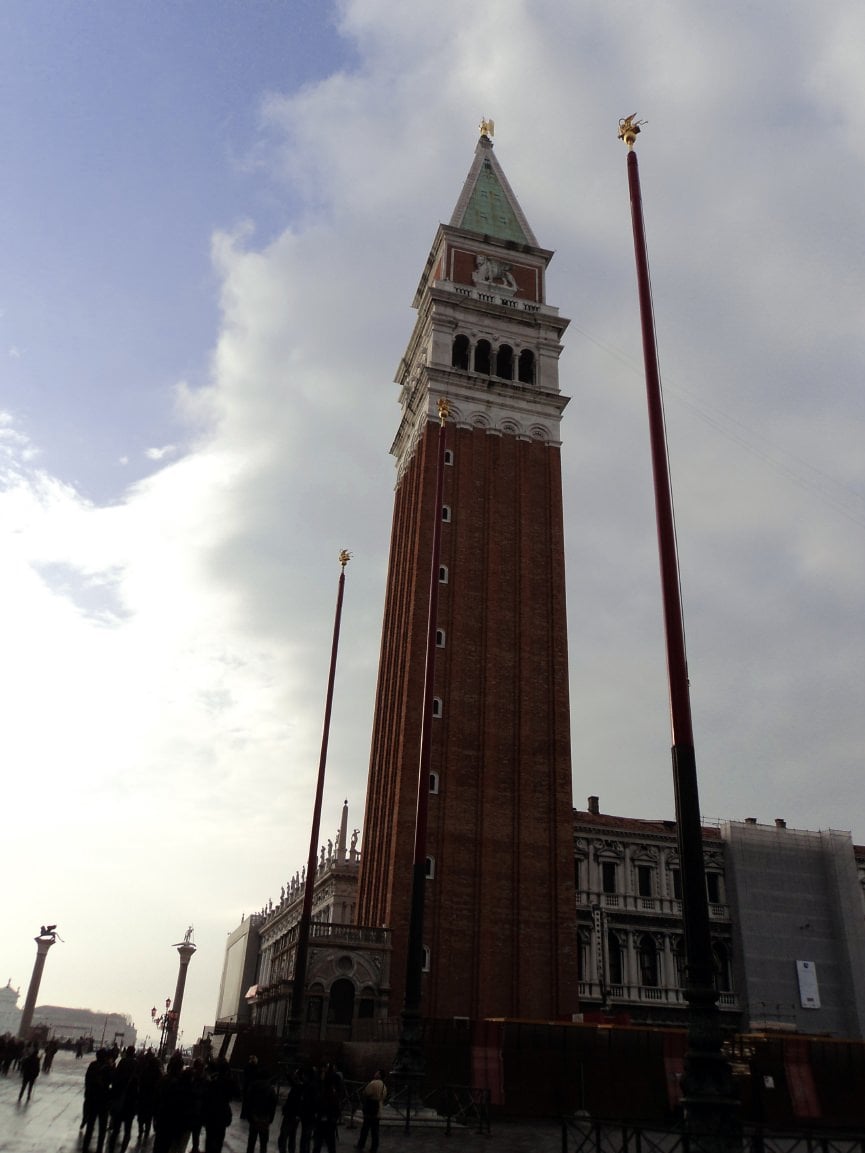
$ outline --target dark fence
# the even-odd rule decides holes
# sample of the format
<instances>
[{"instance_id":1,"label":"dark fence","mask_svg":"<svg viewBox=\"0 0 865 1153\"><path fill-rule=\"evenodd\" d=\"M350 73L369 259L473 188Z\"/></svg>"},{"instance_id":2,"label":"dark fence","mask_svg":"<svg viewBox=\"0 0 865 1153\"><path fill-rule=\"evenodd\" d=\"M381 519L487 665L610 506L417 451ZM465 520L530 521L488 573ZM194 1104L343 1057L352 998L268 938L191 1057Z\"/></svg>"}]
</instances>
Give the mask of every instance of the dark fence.
<instances>
[{"instance_id":1,"label":"dark fence","mask_svg":"<svg viewBox=\"0 0 865 1153\"><path fill-rule=\"evenodd\" d=\"M628 1125L613 1121L600 1121L579 1117L562 1120L562 1153L717 1153L721 1148L727 1153L865 1153L865 1132L845 1134L815 1130L788 1133L765 1130L761 1127L747 1127L738 1138L720 1141L717 1137L703 1137L685 1132L679 1127Z\"/></svg>"}]
</instances>

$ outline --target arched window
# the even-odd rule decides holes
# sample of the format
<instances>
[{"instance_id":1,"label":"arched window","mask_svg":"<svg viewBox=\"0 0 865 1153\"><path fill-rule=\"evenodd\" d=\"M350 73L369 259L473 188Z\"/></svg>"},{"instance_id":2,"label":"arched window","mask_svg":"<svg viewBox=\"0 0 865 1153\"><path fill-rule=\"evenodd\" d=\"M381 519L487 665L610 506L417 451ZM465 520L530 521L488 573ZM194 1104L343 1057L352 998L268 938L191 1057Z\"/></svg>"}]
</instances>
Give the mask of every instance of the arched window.
<instances>
[{"instance_id":1,"label":"arched window","mask_svg":"<svg viewBox=\"0 0 865 1153\"><path fill-rule=\"evenodd\" d=\"M535 381L535 365L534 354L531 350L525 349L520 352L518 359L518 378L519 382L532 385Z\"/></svg>"},{"instance_id":2,"label":"arched window","mask_svg":"<svg viewBox=\"0 0 865 1153\"><path fill-rule=\"evenodd\" d=\"M729 992L732 988L732 981L729 949L723 942L714 942L712 948L714 972L714 984L717 992Z\"/></svg>"},{"instance_id":3,"label":"arched window","mask_svg":"<svg viewBox=\"0 0 865 1153\"><path fill-rule=\"evenodd\" d=\"M657 987L659 983L659 971L657 946L653 938L649 934L644 934L640 941L639 952L640 984L644 987Z\"/></svg>"},{"instance_id":4,"label":"arched window","mask_svg":"<svg viewBox=\"0 0 865 1153\"><path fill-rule=\"evenodd\" d=\"M444 462L446 466L453 466L454 455L452 450L446 448L444 455Z\"/></svg>"},{"instance_id":5,"label":"arched window","mask_svg":"<svg viewBox=\"0 0 865 1153\"><path fill-rule=\"evenodd\" d=\"M434 697L432 703L432 713L433 717L440 718L443 713L443 704L442 699L438 697Z\"/></svg>"},{"instance_id":6,"label":"arched window","mask_svg":"<svg viewBox=\"0 0 865 1153\"><path fill-rule=\"evenodd\" d=\"M446 523L450 523L452 518L451 510L450 506L444 505L442 508L442 520Z\"/></svg>"},{"instance_id":7,"label":"arched window","mask_svg":"<svg viewBox=\"0 0 865 1153\"><path fill-rule=\"evenodd\" d=\"M673 945L673 957L675 966L676 980L676 986L682 990L685 986L685 979L686 969L684 943L682 938L678 938Z\"/></svg>"},{"instance_id":8,"label":"arched window","mask_svg":"<svg viewBox=\"0 0 865 1153\"><path fill-rule=\"evenodd\" d=\"M481 340L476 344L475 353L474 370L478 373L489 375L491 371L492 350L490 342L486 340Z\"/></svg>"},{"instance_id":9,"label":"arched window","mask_svg":"<svg viewBox=\"0 0 865 1153\"><path fill-rule=\"evenodd\" d=\"M437 772L431 771L429 775L429 790L430 794L439 794L439 776Z\"/></svg>"},{"instance_id":10,"label":"arched window","mask_svg":"<svg viewBox=\"0 0 865 1153\"><path fill-rule=\"evenodd\" d=\"M514 359L512 347L506 344L499 347L496 354L496 367L495 376L509 380L513 380L513 365Z\"/></svg>"},{"instance_id":11,"label":"arched window","mask_svg":"<svg viewBox=\"0 0 865 1153\"><path fill-rule=\"evenodd\" d=\"M441 629L436 629L436 637L435 639L436 647L440 648L444 648L446 639L445 634L445 630Z\"/></svg>"},{"instance_id":12,"label":"arched window","mask_svg":"<svg viewBox=\"0 0 865 1153\"><path fill-rule=\"evenodd\" d=\"M429 972L431 967L431 954L428 946L424 945L422 949L423 958L422 967L423 972Z\"/></svg>"},{"instance_id":13,"label":"arched window","mask_svg":"<svg viewBox=\"0 0 865 1153\"><path fill-rule=\"evenodd\" d=\"M439 583L448 583L449 575L447 566L443 565L439 567Z\"/></svg>"},{"instance_id":14,"label":"arched window","mask_svg":"<svg viewBox=\"0 0 865 1153\"><path fill-rule=\"evenodd\" d=\"M435 876L435 858L431 856L426 856L426 875L427 879L433 879Z\"/></svg>"},{"instance_id":15,"label":"arched window","mask_svg":"<svg viewBox=\"0 0 865 1153\"><path fill-rule=\"evenodd\" d=\"M623 985L623 958L621 945L616 934L610 929L607 936L608 980L610 985Z\"/></svg>"},{"instance_id":16,"label":"arched window","mask_svg":"<svg viewBox=\"0 0 865 1153\"><path fill-rule=\"evenodd\" d=\"M458 334L454 339L452 349L452 367L463 370L468 370L469 366L469 342L468 337L463 334Z\"/></svg>"},{"instance_id":17,"label":"arched window","mask_svg":"<svg viewBox=\"0 0 865 1153\"><path fill-rule=\"evenodd\" d=\"M354 1008L355 990L352 981L347 978L340 978L331 985L328 1006L328 1024L350 1026L354 1015Z\"/></svg>"}]
</instances>

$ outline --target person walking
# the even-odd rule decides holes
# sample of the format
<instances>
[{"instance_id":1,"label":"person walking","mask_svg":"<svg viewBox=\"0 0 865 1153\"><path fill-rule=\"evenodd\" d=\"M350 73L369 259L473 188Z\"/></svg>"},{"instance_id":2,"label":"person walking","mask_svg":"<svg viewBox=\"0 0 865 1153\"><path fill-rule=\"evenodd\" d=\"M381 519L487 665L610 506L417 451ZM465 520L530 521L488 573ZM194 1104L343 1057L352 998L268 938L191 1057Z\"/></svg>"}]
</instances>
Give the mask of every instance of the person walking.
<instances>
[{"instance_id":1,"label":"person walking","mask_svg":"<svg viewBox=\"0 0 865 1153\"><path fill-rule=\"evenodd\" d=\"M342 1083L340 1076L329 1063L323 1070L317 1089L315 1111L313 1153L322 1153L323 1148L329 1153L336 1153L337 1130L341 1115Z\"/></svg>"},{"instance_id":2,"label":"person walking","mask_svg":"<svg viewBox=\"0 0 865 1153\"><path fill-rule=\"evenodd\" d=\"M132 1125L137 1111L138 1081L138 1068L134 1046L127 1046L123 1056L117 1064L112 1078L109 1103L109 1122L108 1153L115 1153L118 1136L122 1130L120 1153L124 1153L130 1142Z\"/></svg>"},{"instance_id":3,"label":"person walking","mask_svg":"<svg viewBox=\"0 0 865 1153\"><path fill-rule=\"evenodd\" d=\"M113 1065L108 1050L100 1049L86 1071L84 1086L84 1133L82 1153L88 1153L94 1128L97 1128L97 1153L103 1153L110 1102L111 1081L113 1074Z\"/></svg>"},{"instance_id":4,"label":"person walking","mask_svg":"<svg viewBox=\"0 0 865 1153\"><path fill-rule=\"evenodd\" d=\"M202 1106L202 1114L205 1133L205 1153L222 1153L226 1132L232 1120L231 1102L233 1090L230 1068L226 1059L221 1057L208 1067Z\"/></svg>"},{"instance_id":5,"label":"person walking","mask_svg":"<svg viewBox=\"0 0 865 1153\"><path fill-rule=\"evenodd\" d=\"M276 1092L271 1083L267 1071L258 1066L257 1072L253 1074L245 1095L244 1107L249 1127L247 1146L247 1153L255 1153L256 1142L261 1153L266 1153L270 1127L274 1119L278 1101Z\"/></svg>"},{"instance_id":6,"label":"person walking","mask_svg":"<svg viewBox=\"0 0 865 1153\"><path fill-rule=\"evenodd\" d=\"M387 1095L387 1090L380 1070L377 1070L372 1078L362 1090L362 1099L363 1121L357 1145L358 1150L364 1150L367 1135L371 1140L371 1153L377 1153L379 1146L380 1124L381 1107Z\"/></svg>"},{"instance_id":7,"label":"person walking","mask_svg":"<svg viewBox=\"0 0 865 1153\"><path fill-rule=\"evenodd\" d=\"M22 1080L17 1102L21 1102L26 1089L26 1099L29 1103L33 1087L41 1069L41 1063L37 1046L32 1046L21 1059L19 1065Z\"/></svg>"}]
</instances>

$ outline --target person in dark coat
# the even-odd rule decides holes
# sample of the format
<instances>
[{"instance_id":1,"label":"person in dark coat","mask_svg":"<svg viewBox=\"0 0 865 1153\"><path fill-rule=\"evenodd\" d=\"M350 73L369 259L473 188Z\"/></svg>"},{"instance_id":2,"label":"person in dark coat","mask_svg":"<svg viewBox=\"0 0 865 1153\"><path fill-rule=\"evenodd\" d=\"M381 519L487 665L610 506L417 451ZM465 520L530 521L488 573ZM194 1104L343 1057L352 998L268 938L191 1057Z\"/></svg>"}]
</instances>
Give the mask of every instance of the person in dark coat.
<instances>
[{"instance_id":1,"label":"person in dark coat","mask_svg":"<svg viewBox=\"0 0 865 1153\"><path fill-rule=\"evenodd\" d=\"M136 1060L134 1046L129 1046L115 1068L111 1084L109 1108L109 1128L108 1149L109 1153L114 1153L119 1132L124 1131L120 1147L121 1153L125 1153L130 1141L132 1124L137 1110L138 1084L138 1065Z\"/></svg>"},{"instance_id":2,"label":"person in dark coat","mask_svg":"<svg viewBox=\"0 0 865 1153\"><path fill-rule=\"evenodd\" d=\"M320 1153L324 1147L328 1153L336 1153L337 1130L341 1114L341 1101L342 1079L332 1065L326 1065L322 1072L316 1091L313 1153Z\"/></svg>"},{"instance_id":3,"label":"person in dark coat","mask_svg":"<svg viewBox=\"0 0 865 1153\"><path fill-rule=\"evenodd\" d=\"M88 1153L94 1128L97 1128L97 1153L102 1153L104 1145L110 1101L110 1093L113 1068L108 1051L100 1049L86 1071L84 1087L84 1134L82 1153Z\"/></svg>"},{"instance_id":4,"label":"person in dark coat","mask_svg":"<svg viewBox=\"0 0 865 1153\"><path fill-rule=\"evenodd\" d=\"M297 1153L297 1134L299 1128L301 1133L300 1153L309 1153L310 1136L314 1117L314 1094L309 1078L298 1068L290 1077L287 1096L282 1106L282 1119L277 1142L279 1153Z\"/></svg>"},{"instance_id":5,"label":"person in dark coat","mask_svg":"<svg viewBox=\"0 0 865 1153\"><path fill-rule=\"evenodd\" d=\"M33 1045L21 1059L19 1065L22 1080L18 1098L20 1103L26 1089L27 1099L29 1103L33 1087L41 1069L41 1064L38 1049Z\"/></svg>"},{"instance_id":6,"label":"person in dark coat","mask_svg":"<svg viewBox=\"0 0 865 1153\"><path fill-rule=\"evenodd\" d=\"M137 1087L138 1086L136 1111L138 1126L138 1137L139 1143L147 1140L150 1135L159 1085L163 1075L160 1063L151 1048L138 1057Z\"/></svg>"},{"instance_id":7,"label":"person in dark coat","mask_svg":"<svg viewBox=\"0 0 865 1153\"><path fill-rule=\"evenodd\" d=\"M189 1075L190 1111L190 1127L192 1140L190 1153L201 1153L200 1146L200 1136L203 1125L203 1109L206 1084L204 1061L200 1058L194 1058Z\"/></svg>"},{"instance_id":8,"label":"person in dark coat","mask_svg":"<svg viewBox=\"0 0 865 1153\"><path fill-rule=\"evenodd\" d=\"M191 1128L191 1101L190 1076L184 1068L181 1054L175 1053L168 1062L165 1074L159 1086L153 1120L155 1135L153 1153L171 1153L175 1146L184 1145Z\"/></svg>"},{"instance_id":9,"label":"person in dark coat","mask_svg":"<svg viewBox=\"0 0 865 1153\"><path fill-rule=\"evenodd\" d=\"M230 1068L225 1058L219 1058L208 1067L202 1107L202 1114L205 1133L205 1153L221 1153L227 1129L232 1119L231 1101L233 1094L233 1088Z\"/></svg>"},{"instance_id":10,"label":"person in dark coat","mask_svg":"<svg viewBox=\"0 0 865 1153\"><path fill-rule=\"evenodd\" d=\"M277 1095L266 1070L259 1068L257 1074L250 1082L245 1093L244 1108L249 1126L249 1132L247 1144L247 1153L254 1153L257 1142L261 1153L266 1153L270 1128L276 1112L277 1104Z\"/></svg>"}]
</instances>

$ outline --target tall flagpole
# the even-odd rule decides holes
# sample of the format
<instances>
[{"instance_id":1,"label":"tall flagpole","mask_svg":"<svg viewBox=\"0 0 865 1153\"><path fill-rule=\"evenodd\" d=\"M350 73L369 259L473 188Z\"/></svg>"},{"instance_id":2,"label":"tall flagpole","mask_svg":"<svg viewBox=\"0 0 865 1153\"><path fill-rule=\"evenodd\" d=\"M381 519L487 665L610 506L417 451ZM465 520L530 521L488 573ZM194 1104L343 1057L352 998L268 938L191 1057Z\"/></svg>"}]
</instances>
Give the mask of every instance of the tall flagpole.
<instances>
[{"instance_id":1,"label":"tall flagpole","mask_svg":"<svg viewBox=\"0 0 865 1153\"><path fill-rule=\"evenodd\" d=\"M339 579L321 747L305 883L304 898L299 924L294 966L291 1009L284 1047L284 1058L292 1063L299 1047L303 1019L307 965L323 793L339 638L345 580L345 568L352 554L347 550L342 550L339 555L341 570Z\"/></svg>"},{"instance_id":2,"label":"tall flagpole","mask_svg":"<svg viewBox=\"0 0 865 1153\"><path fill-rule=\"evenodd\" d=\"M421 1013L423 959L423 930L426 878L426 857L436 640L445 452L446 422L449 412L449 402L443 398L438 401L439 429L433 535L429 580L428 621L419 760L416 818L405 992L398 1049L392 1071L394 1075L405 1079L419 1081L424 1072Z\"/></svg>"},{"instance_id":3,"label":"tall flagpole","mask_svg":"<svg viewBox=\"0 0 865 1153\"><path fill-rule=\"evenodd\" d=\"M619 137L628 147L627 164L642 333L667 654L672 740L672 759L678 842L682 882L682 905L686 958L685 999L688 1005L688 1042L682 1086L682 1101L686 1125L692 1133L721 1138L735 1134L739 1118L730 1065L723 1055L717 993L714 986L714 969L703 851L702 832L671 486L638 165L634 144L642 123L633 114L619 122Z\"/></svg>"}]
</instances>

